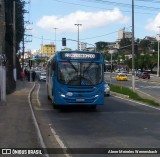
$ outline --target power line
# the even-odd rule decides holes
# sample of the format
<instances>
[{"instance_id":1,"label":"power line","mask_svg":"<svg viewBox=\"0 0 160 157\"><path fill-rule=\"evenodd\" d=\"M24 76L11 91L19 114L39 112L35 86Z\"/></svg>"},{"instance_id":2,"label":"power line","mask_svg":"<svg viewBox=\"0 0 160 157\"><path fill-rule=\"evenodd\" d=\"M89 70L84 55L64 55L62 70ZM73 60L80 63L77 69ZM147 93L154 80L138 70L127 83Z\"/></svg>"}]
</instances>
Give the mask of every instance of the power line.
<instances>
[{"instance_id":1,"label":"power line","mask_svg":"<svg viewBox=\"0 0 160 157\"><path fill-rule=\"evenodd\" d=\"M118 6L130 8L132 7L132 5L128 3L123 3L110 1L104 0L92 0L94 1L86 0L80 0L83 1L92 2L105 4L105 3L109 5ZM160 9L160 8L155 7L138 5L133 5L136 7L134 8L141 9L147 9L148 12L148 9L153 11L157 11L155 10L159 11Z\"/></svg>"},{"instance_id":2,"label":"power line","mask_svg":"<svg viewBox=\"0 0 160 157\"><path fill-rule=\"evenodd\" d=\"M151 2L156 3L160 3L160 1L156 0L134 0L136 1L149 2L150 2L153 3Z\"/></svg>"},{"instance_id":3,"label":"power line","mask_svg":"<svg viewBox=\"0 0 160 157\"><path fill-rule=\"evenodd\" d=\"M106 10L108 8L104 7L100 7L96 6L96 7L88 5L85 5L76 3L66 2L65 0L65 2L61 0L53 0L61 3L63 3L71 5L75 5L80 6L93 8L102 9ZM137 11L134 13L141 14L152 14L154 13L144 12L137 12ZM131 10L125 10L121 9L122 12L131 12ZM131 5L130 4L126 4L128 8L131 8ZM151 8L153 9L151 10L156 12L155 8ZM110 2L110 5L113 5L113 2ZM117 4L113 6L117 6L120 4ZM88 0L80 0L82 1L86 1ZM108 10L113 10L109 8ZM87 1L89 2L91 2L91 1ZM121 4L123 4L122 2ZM158 7L157 9L159 9Z\"/></svg>"}]
</instances>

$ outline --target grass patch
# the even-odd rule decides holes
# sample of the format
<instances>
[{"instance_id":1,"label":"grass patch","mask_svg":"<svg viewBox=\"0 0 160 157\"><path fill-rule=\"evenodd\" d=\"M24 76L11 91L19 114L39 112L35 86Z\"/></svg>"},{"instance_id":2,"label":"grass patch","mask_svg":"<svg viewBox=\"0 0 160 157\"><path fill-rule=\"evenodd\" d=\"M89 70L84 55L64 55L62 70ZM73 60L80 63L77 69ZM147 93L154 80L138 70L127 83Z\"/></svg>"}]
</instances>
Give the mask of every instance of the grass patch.
<instances>
[{"instance_id":1,"label":"grass patch","mask_svg":"<svg viewBox=\"0 0 160 157\"><path fill-rule=\"evenodd\" d=\"M156 102L153 100L149 99L145 99L141 97L135 92L134 92L130 89L126 87L117 85L110 84L110 90L114 92L126 95L128 95L130 99L131 99L145 103L146 103L153 106L159 107L160 105L160 104Z\"/></svg>"}]
</instances>

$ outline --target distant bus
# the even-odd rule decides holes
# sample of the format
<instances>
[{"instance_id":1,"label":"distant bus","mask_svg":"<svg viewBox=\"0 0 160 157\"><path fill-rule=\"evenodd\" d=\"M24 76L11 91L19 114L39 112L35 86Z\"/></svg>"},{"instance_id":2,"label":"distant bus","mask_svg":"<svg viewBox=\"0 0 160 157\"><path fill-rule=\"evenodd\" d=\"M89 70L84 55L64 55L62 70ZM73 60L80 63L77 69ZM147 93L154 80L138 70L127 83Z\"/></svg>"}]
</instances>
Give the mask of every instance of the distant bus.
<instances>
[{"instance_id":1,"label":"distant bus","mask_svg":"<svg viewBox=\"0 0 160 157\"><path fill-rule=\"evenodd\" d=\"M88 105L92 107L92 108L96 108L97 105L103 105L104 103L104 63L103 59L102 54L97 52L79 51L59 51L53 56L49 59L47 66L47 75L46 82L48 99L51 99L54 108L58 108L59 106L76 105Z\"/></svg>"}]
</instances>

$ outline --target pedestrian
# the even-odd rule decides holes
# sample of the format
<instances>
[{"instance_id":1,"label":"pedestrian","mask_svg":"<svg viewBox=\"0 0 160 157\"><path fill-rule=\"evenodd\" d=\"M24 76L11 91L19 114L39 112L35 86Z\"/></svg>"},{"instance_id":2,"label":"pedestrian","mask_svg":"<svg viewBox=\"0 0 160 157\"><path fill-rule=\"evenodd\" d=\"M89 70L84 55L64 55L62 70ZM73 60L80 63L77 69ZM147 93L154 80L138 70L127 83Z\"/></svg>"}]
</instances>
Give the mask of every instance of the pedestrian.
<instances>
[{"instance_id":1,"label":"pedestrian","mask_svg":"<svg viewBox=\"0 0 160 157\"><path fill-rule=\"evenodd\" d=\"M24 71L21 71L20 75L21 77L21 81L23 81L25 77L25 75Z\"/></svg>"},{"instance_id":2,"label":"pedestrian","mask_svg":"<svg viewBox=\"0 0 160 157\"><path fill-rule=\"evenodd\" d=\"M30 80L30 71L27 70L26 73L27 79L29 83Z\"/></svg>"},{"instance_id":3,"label":"pedestrian","mask_svg":"<svg viewBox=\"0 0 160 157\"><path fill-rule=\"evenodd\" d=\"M35 80L36 76L36 72L34 70L32 73L32 77L33 83Z\"/></svg>"}]
</instances>

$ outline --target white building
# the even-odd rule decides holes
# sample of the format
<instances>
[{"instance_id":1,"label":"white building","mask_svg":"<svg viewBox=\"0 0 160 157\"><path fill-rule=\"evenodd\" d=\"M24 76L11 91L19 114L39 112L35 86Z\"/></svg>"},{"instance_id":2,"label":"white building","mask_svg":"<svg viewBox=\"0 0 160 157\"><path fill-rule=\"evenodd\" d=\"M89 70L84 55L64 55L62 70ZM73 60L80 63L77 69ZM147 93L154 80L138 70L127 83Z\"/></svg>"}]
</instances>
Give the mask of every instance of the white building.
<instances>
[{"instance_id":1,"label":"white building","mask_svg":"<svg viewBox=\"0 0 160 157\"><path fill-rule=\"evenodd\" d=\"M87 43L81 42L80 41L79 47L80 45L80 50L86 50L87 46Z\"/></svg>"},{"instance_id":2,"label":"white building","mask_svg":"<svg viewBox=\"0 0 160 157\"><path fill-rule=\"evenodd\" d=\"M118 39L120 40L126 38L127 38L131 39L132 37L132 32L129 32L125 31L125 28L121 29L118 31Z\"/></svg>"}]
</instances>

